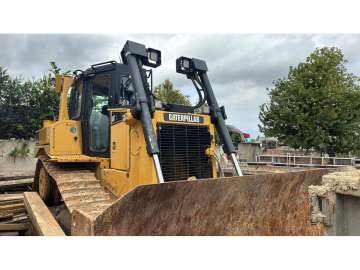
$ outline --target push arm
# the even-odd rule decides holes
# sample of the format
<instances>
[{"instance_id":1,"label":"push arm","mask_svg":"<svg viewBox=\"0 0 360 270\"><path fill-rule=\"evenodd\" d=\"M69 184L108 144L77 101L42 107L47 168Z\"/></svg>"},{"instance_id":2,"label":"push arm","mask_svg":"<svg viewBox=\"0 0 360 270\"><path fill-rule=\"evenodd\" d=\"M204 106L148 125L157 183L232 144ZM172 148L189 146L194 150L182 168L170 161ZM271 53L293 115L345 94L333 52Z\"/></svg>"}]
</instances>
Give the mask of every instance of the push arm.
<instances>
[{"instance_id":1,"label":"push arm","mask_svg":"<svg viewBox=\"0 0 360 270\"><path fill-rule=\"evenodd\" d=\"M226 116L224 110L220 108L207 75L208 70L205 61L193 58L180 57L176 61L176 69L178 73L185 74L189 79L194 80L200 84L205 94L205 98L210 108L210 112L212 120L214 124L218 134L221 142L223 144L225 153L230 156L234 164L236 171L239 176L243 176L238 162L235 155L236 151L233 144L228 130L226 126L225 121Z\"/></svg>"}]
</instances>

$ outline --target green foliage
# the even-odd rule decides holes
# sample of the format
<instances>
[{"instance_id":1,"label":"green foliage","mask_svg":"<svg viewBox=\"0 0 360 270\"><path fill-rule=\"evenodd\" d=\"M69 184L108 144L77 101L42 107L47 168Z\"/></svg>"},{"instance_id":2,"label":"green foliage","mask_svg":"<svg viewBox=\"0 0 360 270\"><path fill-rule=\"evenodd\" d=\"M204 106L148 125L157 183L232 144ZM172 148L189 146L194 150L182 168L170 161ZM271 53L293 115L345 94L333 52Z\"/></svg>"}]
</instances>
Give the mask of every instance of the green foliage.
<instances>
[{"instance_id":1,"label":"green foliage","mask_svg":"<svg viewBox=\"0 0 360 270\"><path fill-rule=\"evenodd\" d=\"M239 143L244 142L245 140L243 136L241 134L232 132L228 127L228 129L229 133L232 140L234 146L237 147ZM215 130L215 144L219 146L220 145L221 145L218 133Z\"/></svg>"},{"instance_id":2,"label":"green foliage","mask_svg":"<svg viewBox=\"0 0 360 270\"><path fill-rule=\"evenodd\" d=\"M49 72L50 70L51 74L55 75L60 74L65 74L63 75L69 74L72 72L69 70L65 72L61 72L61 69L56 65L57 64L53 61L50 62L50 67Z\"/></svg>"},{"instance_id":3,"label":"green foliage","mask_svg":"<svg viewBox=\"0 0 360 270\"><path fill-rule=\"evenodd\" d=\"M230 135L233 143L235 147L237 147L239 143L244 142L244 139L242 135L237 133L232 133L231 131Z\"/></svg>"},{"instance_id":4,"label":"green foliage","mask_svg":"<svg viewBox=\"0 0 360 270\"><path fill-rule=\"evenodd\" d=\"M4 68L0 67L0 139L10 139L8 138L27 139L35 136L35 131L41 127L42 119L53 118L57 116L59 99L51 84L52 76L51 74L46 75L39 79L35 80L22 80L18 78L11 78Z\"/></svg>"},{"instance_id":5,"label":"green foliage","mask_svg":"<svg viewBox=\"0 0 360 270\"><path fill-rule=\"evenodd\" d=\"M188 96L183 95L180 90L176 89L175 89L173 85L169 79L166 79L164 82L156 87L154 93L157 98L163 102L174 104L177 104L190 106L192 104L191 103Z\"/></svg>"},{"instance_id":6,"label":"green foliage","mask_svg":"<svg viewBox=\"0 0 360 270\"><path fill-rule=\"evenodd\" d=\"M325 152L332 156L336 153L344 153L360 149L360 89L358 83L360 79L346 70L344 56L340 49L324 47L316 50L302 63L295 67L290 67L288 77L274 81L274 87L269 90L270 101L260 107L260 131L270 137L277 137L281 143L297 149L309 150L313 149L321 152Z\"/></svg>"},{"instance_id":7,"label":"green foliage","mask_svg":"<svg viewBox=\"0 0 360 270\"><path fill-rule=\"evenodd\" d=\"M8 154L9 157L13 159L14 163L15 163L17 158L22 157L20 158L25 158L29 156L30 152L29 143L26 141L20 141L15 147L15 148L11 150Z\"/></svg>"}]
</instances>

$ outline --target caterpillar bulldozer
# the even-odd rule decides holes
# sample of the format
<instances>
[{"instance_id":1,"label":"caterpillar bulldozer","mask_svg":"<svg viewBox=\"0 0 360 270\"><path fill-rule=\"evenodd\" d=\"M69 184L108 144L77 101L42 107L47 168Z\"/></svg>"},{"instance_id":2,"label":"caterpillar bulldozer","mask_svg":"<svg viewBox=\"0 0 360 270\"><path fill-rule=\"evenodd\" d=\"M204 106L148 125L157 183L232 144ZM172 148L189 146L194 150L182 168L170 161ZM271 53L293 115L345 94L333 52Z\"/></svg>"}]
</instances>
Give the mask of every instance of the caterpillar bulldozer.
<instances>
[{"instance_id":1,"label":"caterpillar bulldozer","mask_svg":"<svg viewBox=\"0 0 360 270\"><path fill-rule=\"evenodd\" d=\"M192 81L199 97L198 103L193 106L165 103L158 100L152 90L152 71L146 68L157 68L161 63L161 51L128 40L121 51L121 64L113 61L96 64L84 71L77 70L71 75L56 75L55 88L60 97L59 112L57 120L44 120L42 128L36 132L36 148L35 155L38 159L33 187L47 205L53 207L53 213L67 234L76 235L290 235L323 234L323 225L310 225L307 186L317 184L326 171L305 172L250 176L243 176L231 138L225 124L226 117L225 108L219 106L207 74L208 69L205 61L195 58L181 57L176 60L176 71ZM235 177L219 177L215 152L215 133L234 166Z\"/></svg>"}]
</instances>

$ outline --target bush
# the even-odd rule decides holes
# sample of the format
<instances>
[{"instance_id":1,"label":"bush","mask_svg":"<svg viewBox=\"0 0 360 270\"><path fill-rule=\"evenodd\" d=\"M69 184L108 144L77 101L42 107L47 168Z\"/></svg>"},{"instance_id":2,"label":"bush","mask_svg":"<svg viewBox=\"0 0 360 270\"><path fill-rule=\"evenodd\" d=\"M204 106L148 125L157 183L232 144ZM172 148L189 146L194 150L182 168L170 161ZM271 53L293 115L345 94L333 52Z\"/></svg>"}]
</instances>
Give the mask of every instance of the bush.
<instances>
[{"instance_id":1,"label":"bush","mask_svg":"<svg viewBox=\"0 0 360 270\"><path fill-rule=\"evenodd\" d=\"M42 120L48 118L54 118L58 112L58 108L59 98L56 92L52 89L51 82L51 73L39 79L30 81L31 80L23 80L19 78L11 78L6 69L0 67L0 139L8 139L12 138L21 139L28 139L34 137L35 131L41 127Z\"/></svg>"}]
</instances>

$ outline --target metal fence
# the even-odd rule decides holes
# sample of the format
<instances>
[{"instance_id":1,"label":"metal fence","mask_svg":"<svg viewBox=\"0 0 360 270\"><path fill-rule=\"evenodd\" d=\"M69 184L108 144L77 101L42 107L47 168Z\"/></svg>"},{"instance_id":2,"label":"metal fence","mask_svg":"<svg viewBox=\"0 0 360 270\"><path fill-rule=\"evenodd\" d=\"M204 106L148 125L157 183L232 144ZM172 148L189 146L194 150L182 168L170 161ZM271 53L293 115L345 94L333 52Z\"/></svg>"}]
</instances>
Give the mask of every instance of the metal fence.
<instances>
[{"instance_id":1,"label":"metal fence","mask_svg":"<svg viewBox=\"0 0 360 270\"><path fill-rule=\"evenodd\" d=\"M319 167L323 166L324 167L329 167L336 166L334 167L345 166L360 166L360 159L356 158L331 157L306 156L285 155L256 155L256 163L261 164L267 164L289 166L300 166Z\"/></svg>"}]
</instances>

